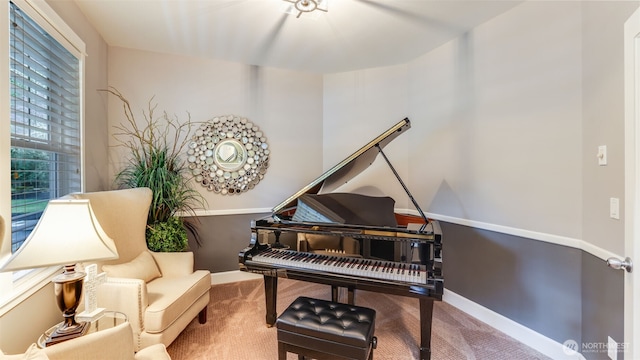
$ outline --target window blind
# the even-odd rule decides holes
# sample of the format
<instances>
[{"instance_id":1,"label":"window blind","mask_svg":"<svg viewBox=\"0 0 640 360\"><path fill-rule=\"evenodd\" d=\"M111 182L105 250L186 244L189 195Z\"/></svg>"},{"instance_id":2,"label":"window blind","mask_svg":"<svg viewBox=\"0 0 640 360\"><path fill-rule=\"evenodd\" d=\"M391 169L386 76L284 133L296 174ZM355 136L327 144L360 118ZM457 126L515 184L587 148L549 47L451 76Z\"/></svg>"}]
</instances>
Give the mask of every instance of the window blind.
<instances>
[{"instance_id":1,"label":"window blind","mask_svg":"<svg viewBox=\"0 0 640 360\"><path fill-rule=\"evenodd\" d=\"M70 52L14 4L10 3L10 39L11 135L12 252L16 250L26 238L37 222L49 199L56 198L81 189L80 161L81 157L80 80L80 59Z\"/></svg>"}]
</instances>

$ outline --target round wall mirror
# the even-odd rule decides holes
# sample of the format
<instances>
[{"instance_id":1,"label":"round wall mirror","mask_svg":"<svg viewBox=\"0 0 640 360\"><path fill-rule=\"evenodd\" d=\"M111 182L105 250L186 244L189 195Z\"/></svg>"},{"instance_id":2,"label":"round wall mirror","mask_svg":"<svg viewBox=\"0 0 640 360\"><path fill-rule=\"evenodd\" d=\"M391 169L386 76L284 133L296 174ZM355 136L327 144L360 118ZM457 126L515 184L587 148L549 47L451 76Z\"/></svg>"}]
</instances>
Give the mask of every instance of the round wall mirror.
<instances>
[{"instance_id":1,"label":"round wall mirror","mask_svg":"<svg viewBox=\"0 0 640 360\"><path fill-rule=\"evenodd\" d=\"M219 168L225 171L235 171L241 168L245 165L247 158L247 151L244 145L234 139L229 139L219 142L214 149L214 162Z\"/></svg>"},{"instance_id":2,"label":"round wall mirror","mask_svg":"<svg viewBox=\"0 0 640 360\"><path fill-rule=\"evenodd\" d=\"M234 194L239 194L254 188L259 181L264 178L268 165L270 153L266 139L259 127L242 117L231 115L215 117L203 124L196 131L189 144L188 155L188 165L196 181L208 190L225 195Z\"/></svg>"}]
</instances>

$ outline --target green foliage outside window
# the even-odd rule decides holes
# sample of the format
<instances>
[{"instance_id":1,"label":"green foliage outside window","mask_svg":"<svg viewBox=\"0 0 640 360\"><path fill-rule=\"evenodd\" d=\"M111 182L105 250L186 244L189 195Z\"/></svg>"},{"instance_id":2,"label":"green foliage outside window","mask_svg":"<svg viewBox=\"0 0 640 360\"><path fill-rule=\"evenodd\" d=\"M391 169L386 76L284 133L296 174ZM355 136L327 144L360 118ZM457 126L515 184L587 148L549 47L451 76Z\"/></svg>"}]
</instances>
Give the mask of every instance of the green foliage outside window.
<instances>
[{"instance_id":1,"label":"green foliage outside window","mask_svg":"<svg viewBox=\"0 0 640 360\"><path fill-rule=\"evenodd\" d=\"M17 148L11 147L11 178L12 194L26 192L39 189L49 189L50 157L47 152L38 150Z\"/></svg>"}]
</instances>

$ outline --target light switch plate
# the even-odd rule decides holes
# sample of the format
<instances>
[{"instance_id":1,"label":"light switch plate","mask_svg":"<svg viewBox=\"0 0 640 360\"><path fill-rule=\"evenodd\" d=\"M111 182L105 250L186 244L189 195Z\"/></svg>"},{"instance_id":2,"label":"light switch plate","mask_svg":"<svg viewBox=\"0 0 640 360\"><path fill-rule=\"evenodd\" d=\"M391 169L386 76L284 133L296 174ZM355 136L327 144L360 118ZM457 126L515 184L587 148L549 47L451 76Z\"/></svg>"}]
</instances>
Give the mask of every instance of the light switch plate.
<instances>
[{"instance_id":1,"label":"light switch plate","mask_svg":"<svg viewBox=\"0 0 640 360\"><path fill-rule=\"evenodd\" d=\"M610 217L613 219L618 219L620 218L619 211L619 199L617 198L610 198Z\"/></svg>"},{"instance_id":2,"label":"light switch plate","mask_svg":"<svg viewBox=\"0 0 640 360\"><path fill-rule=\"evenodd\" d=\"M598 164L601 166L607 165L607 147L606 145L602 145L598 147L598 155L597 153L598 160Z\"/></svg>"}]
</instances>

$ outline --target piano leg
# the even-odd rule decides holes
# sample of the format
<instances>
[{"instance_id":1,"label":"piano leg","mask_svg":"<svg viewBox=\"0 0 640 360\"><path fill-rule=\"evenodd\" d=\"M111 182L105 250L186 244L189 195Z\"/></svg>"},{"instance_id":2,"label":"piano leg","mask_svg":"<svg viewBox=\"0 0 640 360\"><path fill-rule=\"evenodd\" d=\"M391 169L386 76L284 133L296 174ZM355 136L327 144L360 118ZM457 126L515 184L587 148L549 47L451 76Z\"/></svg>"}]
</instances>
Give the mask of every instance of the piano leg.
<instances>
[{"instance_id":1,"label":"piano leg","mask_svg":"<svg viewBox=\"0 0 640 360\"><path fill-rule=\"evenodd\" d=\"M267 327L271 327L275 324L277 317L276 309L277 289L277 276L272 276L264 275L264 284L266 307L266 321Z\"/></svg>"},{"instance_id":2,"label":"piano leg","mask_svg":"<svg viewBox=\"0 0 640 360\"><path fill-rule=\"evenodd\" d=\"M331 297L333 302L339 302L339 287L335 285L331 285Z\"/></svg>"},{"instance_id":3,"label":"piano leg","mask_svg":"<svg viewBox=\"0 0 640 360\"><path fill-rule=\"evenodd\" d=\"M419 298L420 310L420 333L421 331L420 340L421 340L420 347L420 360L430 360L431 356L431 347L430 349L431 335L432 322L433 306L434 302L433 298Z\"/></svg>"}]
</instances>

